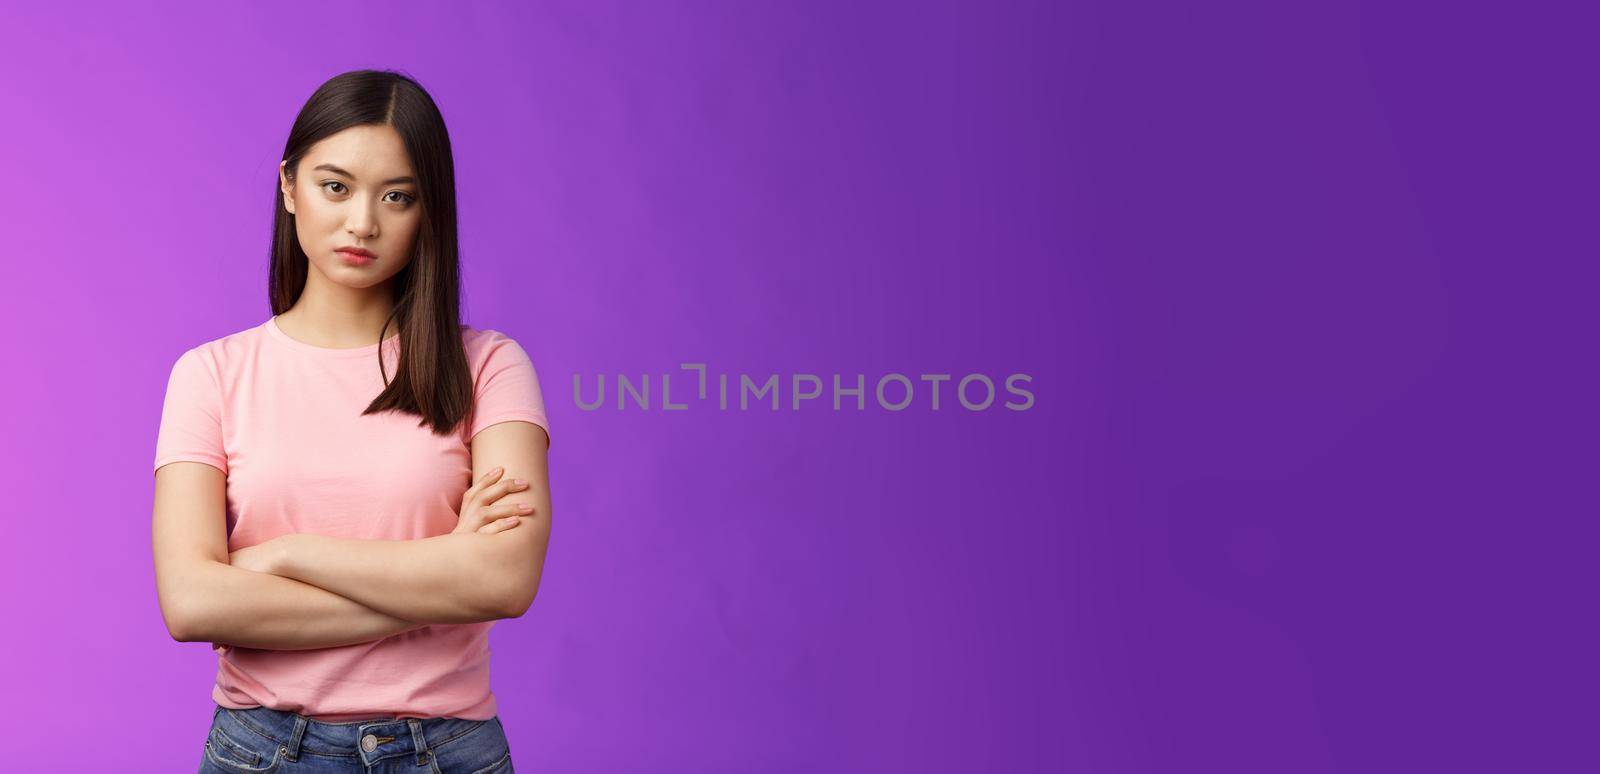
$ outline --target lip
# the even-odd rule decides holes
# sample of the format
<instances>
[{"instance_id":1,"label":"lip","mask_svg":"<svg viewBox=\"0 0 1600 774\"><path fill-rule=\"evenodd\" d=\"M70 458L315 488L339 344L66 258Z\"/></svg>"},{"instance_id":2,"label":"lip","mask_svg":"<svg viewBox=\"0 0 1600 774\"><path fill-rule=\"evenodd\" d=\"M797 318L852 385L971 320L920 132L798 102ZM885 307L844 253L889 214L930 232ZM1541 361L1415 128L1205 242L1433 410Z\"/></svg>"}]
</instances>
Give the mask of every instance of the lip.
<instances>
[{"instance_id":1,"label":"lip","mask_svg":"<svg viewBox=\"0 0 1600 774\"><path fill-rule=\"evenodd\" d=\"M355 266L365 266L375 261L376 256L369 251L359 248L340 248L336 251L339 252L347 264Z\"/></svg>"}]
</instances>

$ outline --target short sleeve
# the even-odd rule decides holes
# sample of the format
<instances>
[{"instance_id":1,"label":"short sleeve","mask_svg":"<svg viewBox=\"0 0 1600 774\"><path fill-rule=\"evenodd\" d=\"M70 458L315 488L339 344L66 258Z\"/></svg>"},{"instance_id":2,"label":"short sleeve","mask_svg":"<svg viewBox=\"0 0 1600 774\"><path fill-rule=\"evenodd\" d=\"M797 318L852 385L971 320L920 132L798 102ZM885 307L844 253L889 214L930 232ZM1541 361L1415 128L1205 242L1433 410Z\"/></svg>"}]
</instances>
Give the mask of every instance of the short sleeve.
<instances>
[{"instance_id":1,"label":"short sleeve","mask_svg":"<svg viewBox=\"0 0 1600 774\"><path fill-rule=\"evenodd\" d=\"M489 338L479 359L482 363L474 382L474 405L467 435L468 442L486 427L502 422L520 420L539 425L547 434L547 445L552 444L545 405L535 369L527 353L515 340L493 331L485 331Z\"/></svg>"},{"instance_id":2,"label":"short sleeve","mask_svg":"<svg viewBox=\"0 0 1600 774\"><path fill-rule=\"evenodd\" d=\"M159 426L154 463L154 469L175 461L194 461L212 465L227 475L228 467L222 432L222 397L220 382L209 361L196 349L190 349L177 359L170 372Z\"/></svg>"}]
</instances>

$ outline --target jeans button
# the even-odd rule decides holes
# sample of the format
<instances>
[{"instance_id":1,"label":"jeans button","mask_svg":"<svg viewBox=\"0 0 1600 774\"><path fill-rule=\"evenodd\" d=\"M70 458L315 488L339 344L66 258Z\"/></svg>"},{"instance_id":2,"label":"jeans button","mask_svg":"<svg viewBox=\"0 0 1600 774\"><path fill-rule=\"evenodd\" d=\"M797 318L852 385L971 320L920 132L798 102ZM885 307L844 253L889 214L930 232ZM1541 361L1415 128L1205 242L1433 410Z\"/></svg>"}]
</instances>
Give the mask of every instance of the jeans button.
<instances>
[{"instance_id":1,"label":"jeans button","mask_svg":"<svg viewBox=\"0 0 1600 774\"><path fill-rule=\"evenodd\" d=\"M376 748L377 744L376 737L372 734L368 734L361 738L361 746L364 751L371 752Z\"/></svg>"}]
</instances>

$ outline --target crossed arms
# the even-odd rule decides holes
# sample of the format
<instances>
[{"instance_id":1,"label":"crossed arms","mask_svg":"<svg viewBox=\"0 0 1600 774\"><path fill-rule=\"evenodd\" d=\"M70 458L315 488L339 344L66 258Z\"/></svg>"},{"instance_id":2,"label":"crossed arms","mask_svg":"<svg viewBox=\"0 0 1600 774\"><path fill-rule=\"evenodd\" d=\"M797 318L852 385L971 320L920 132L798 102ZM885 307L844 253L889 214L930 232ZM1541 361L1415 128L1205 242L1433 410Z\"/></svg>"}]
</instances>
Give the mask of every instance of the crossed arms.
<instances>
[{"instance_id":1,"label":"crossed arms","mask_svg":"<svg viewBox=\"0 0 1600 774\"><path fill-rule=\"evenodd\" d=\"M311 534L288 534L229 556L222 514L225 507L225 477L220 469L200 462L173 462L157 470L152 534L158 594L165 624L175 640L223 643L245 647L287 650L322 648L366 642L432 624L475 622L522 616L536 596L550 534L551 516L547 466L547 438L542 428L529 422L511 421L488 426L471 439L473 482L496 466L504 467L504 478L523 478L529 486L502 496L496 504L526 502L535 508L513 528L492 534L461 532L414 540L351 540ZM247 568L234 564L245 551L252 552Z\"/></svg>"}]
</instances>

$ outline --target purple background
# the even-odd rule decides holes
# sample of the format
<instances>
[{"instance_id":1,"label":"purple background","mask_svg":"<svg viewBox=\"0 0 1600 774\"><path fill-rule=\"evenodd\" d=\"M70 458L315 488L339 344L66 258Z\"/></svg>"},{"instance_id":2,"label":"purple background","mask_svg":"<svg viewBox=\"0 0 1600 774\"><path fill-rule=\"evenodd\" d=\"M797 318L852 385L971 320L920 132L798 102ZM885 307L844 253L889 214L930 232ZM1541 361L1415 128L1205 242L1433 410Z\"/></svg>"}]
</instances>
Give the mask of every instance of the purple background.
<instances>
[{"instance_id":1,"label":"purple background","mask_svg":"<svg viewBox=\"0 0 1600 774\"><path fill-rule=\"evenodd\" d=\"M302 4L164 9L7 3L0 24L7 294L0 331L7 363L3 529L5 767L20 771L195 770L210 717L215 657L204 643L174 644L159 618L150 554L151 460L167 370L183 349L263 322L273 169L296 110L325 78L355 67L402 68L441 104L455 143L468 322L512 334L532 355L551 405L555 525L540 597L528 614L494 629L494 684L518 768L530 771L1081 771L1104 772L1546 771L1584 769L1595 724L1593 528L1594 343L1595 100L1592 19L1524 4L1367 3L789 4ZM579 411L572 376L661 374L693 360L730 375L938 373L1032 374L1031 411L908 408L832 411L828 393L797 411Z\"/></svg>"}]
</instances>

